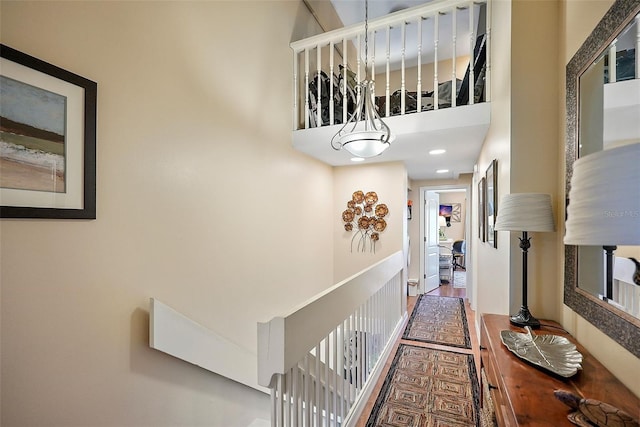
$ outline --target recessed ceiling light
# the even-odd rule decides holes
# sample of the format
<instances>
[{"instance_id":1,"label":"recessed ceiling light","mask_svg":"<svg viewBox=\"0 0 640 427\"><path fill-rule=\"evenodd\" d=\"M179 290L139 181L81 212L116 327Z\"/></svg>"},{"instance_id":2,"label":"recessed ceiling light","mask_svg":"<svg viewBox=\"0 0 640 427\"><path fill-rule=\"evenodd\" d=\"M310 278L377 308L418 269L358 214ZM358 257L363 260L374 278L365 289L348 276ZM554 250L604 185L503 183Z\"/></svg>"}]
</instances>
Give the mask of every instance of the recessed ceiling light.
<instances>
[{"instance_id":1,"label":"recessed ceiling light","mask_svg":"<svg viewBox=\"0 0 640 427\"><path fill-rule=\"evenodd\" d=\"M436 171L436 173L441 174L449 172L449 170L447 169L440 169Z\"/></svg>"},{"instance_id":2,"label":"recessed ceiling light","mask_svg":"<svg viewBox=\"0 0 640 427\"><path fill-rule=\"evenodd\" d=\"M432 155L437 155L445 153L447 151L444 149L436 149L429 151L429 154Z\"/></svg>"},{"instance_id":3,"label":"recessed ceiling light","mask_svg":"<svg viewBox=\"0 0 640 427\"><path fill-rule=\"evenodd\" d=\"M353 162L361 162L365 160L364 158L358 157L354 157L350 159Z\"/></svg>"}]
</instances>

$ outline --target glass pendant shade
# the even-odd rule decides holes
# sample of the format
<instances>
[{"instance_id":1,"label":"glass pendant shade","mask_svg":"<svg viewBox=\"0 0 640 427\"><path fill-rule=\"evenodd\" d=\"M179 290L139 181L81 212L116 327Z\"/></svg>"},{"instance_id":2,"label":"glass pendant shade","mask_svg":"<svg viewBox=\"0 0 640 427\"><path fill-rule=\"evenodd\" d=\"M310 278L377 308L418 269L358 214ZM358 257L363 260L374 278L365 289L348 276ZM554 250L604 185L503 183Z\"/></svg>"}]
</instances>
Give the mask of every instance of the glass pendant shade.
<instances>
[{"instance_id":1,"label":"glass pendant shade","mask_svg":"<svg viewBox=\"0 0 640 427\"><path fill-rule=\"evenodd\" d=\"M355 112L350 116L348 120L334 136L331 142L332 147L336 150L344 149L355 156L363 158L368 158L377 156L383 153L390 145L392 138L389 127L385 124L379 116L373 102L373 83L366 80L359 85L360 95Z\"/></svg>"}]
</instances>

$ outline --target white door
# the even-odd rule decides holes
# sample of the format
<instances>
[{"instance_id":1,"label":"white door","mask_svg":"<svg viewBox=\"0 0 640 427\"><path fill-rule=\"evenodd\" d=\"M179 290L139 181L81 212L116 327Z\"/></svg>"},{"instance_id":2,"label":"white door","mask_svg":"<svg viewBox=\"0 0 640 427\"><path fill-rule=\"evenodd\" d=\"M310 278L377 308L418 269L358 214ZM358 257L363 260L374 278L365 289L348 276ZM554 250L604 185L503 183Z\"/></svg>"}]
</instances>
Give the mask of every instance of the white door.
<instances>
[{"instance_id":1,"label":"white door","mask_svg":"<svg viewBox=\"0 0 640 427\"><path fill-rule=\"evenodd\" d=\"M438 224L439 202L439 194L433 191L427 191L425 194L425 214L424 218L425 224L425 234L424 238L425 250L425 262L424 291L425 293L438 288L440 284L439 271L439 243Z\"/></svg>"}]
</instances>

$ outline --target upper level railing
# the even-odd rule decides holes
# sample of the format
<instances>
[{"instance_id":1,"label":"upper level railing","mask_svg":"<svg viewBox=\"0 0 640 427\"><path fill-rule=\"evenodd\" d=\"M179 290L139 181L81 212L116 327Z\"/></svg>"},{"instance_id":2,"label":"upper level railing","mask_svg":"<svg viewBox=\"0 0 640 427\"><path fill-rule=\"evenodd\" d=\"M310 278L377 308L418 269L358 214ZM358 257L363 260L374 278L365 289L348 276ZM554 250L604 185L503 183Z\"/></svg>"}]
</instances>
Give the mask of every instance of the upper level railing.
<instances>
[{"instance_id":1,"label":"upper level railing","mask_svg":"<svg viewBox=\"0 0 640 427\"><path fill-rule=\"evenodd\" d=\"M260 385L271 388L272 404L272 427L349 426L360 411L391 349L396 336L400 333L406 313L403 309L402 272L404 264L402 252L397 252L360 273L334 286L286 315L258 325L258 380Z\"/></svg>"},{"instance_id":2,"label":"upper level railing","mask_svg":"<svg viewBox=\"0 0 640 427\"><path fill-rule=\"evenodd\" d=\"M294 92L293 107L294 130L344 123L355 107L358 95L356 84L365 78L365 64L369 66L368 79L374 81L377 92L385 95L376 96L376 104L382 117L471 104L489 100L490 66L490 0L471 1L467 0L443 0L400 11L368 22L368 42L365 50L365 23L360 23L291 43L294 52L293 69Z\"/></svg>"}]
</instances>

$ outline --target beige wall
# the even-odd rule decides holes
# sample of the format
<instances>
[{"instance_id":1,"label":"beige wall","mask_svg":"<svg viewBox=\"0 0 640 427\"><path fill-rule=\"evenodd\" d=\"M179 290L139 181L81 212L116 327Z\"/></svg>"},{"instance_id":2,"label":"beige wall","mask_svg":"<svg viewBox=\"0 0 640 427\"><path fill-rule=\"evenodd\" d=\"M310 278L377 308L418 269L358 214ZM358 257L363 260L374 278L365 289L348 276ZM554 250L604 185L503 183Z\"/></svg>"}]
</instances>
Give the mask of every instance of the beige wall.
<instances>
[{"instance_id":1,"label":"beige wall","mask_svg":"<svg viewBox=\"0 0 640 427\"><path fill-rule=\"evenodd\" d=\"M599 360L631 390L640 397L640 360L615 342L566 306L562 306L561 323ZM558 91L561 95L559 107L561 119L566 116L564 99L565 91L565 67L593 29L613 3L613 0L587 1L579 1L565 0L561 2L559 26L559 38L562 42L560 52L560 63L558 69L558 73L560 77ZM558 186L558 193L564 195L564 163L560 163L557 168L559 173ZM563 252L559 249L558 254L559 266L556 279L556 283L563 283ZM564 159L564 126L560 125L558 135L562 143L558 145L558 157ZM562 222L558 233L557 246L562 249L562 236L564 232L564 226ZM562 300L562 287L558 286L556 290L556 299ZM564 218L564 207L562 203L559 215Z\"/></svg>"},{"instance_id":2,"label":"beige wall","mask_svg":"<svg viewBox=\"0 0 640 427\"><path fill-rule=\"evenodd\" d=\"M330 219L333 225L334 255L334 282L339 282L355 274L370 265L404 248L406 226L407 176L405 167L402 162L392 162L390 163L342 167L334 167L334 179L333 214ZM358 237L352 240L354 233L345 231L341 213L347 208L347 202L352 199L352 194L358 190L365 192L374 191L378 194L379 202L388 205L389 213L385 218L388 227L380 234L380 239L375 245L375 252L371 252L368 244L365 252L358 251Z\"/></svg>"},{"instance_id":3,"label":"beige wall","mask_svg":"<svg viewBox=\"0 0 640 427\"><path fill-rule=\"evenodd\" d=\"M471 260L474 267L472 271L473 295L476 295L475 308L479 314L486 313L506 314L510 312L509 302L510 294L509 285L510 251L508 233L502 232L497 233L498 248L496 249L478 239L478 214L477 210L478 184L492 160L496 158L498 167L497 186L498 198L510 192L511 109L511 57L512 9L511 2L503 1L492 2L491 62L491 112L492 122L479 157L472 185L474 209L472 215L472 243Z\"/></svg>"},{"instance_id":4,"label":"beige wall","mask_svg":"<svg viewBox=\"0 0 640 427\"><path fill-rule=\"evenodd\" d=\"M1 42L93 80L98 84L97 220L1 220L2 426L247 426L255 419L269 419L268 396L148 348L148 299L155 297L249 351L256 351L256 322L270 319L333 284L333 243L330 238L336 219L332 206L333 188L332 169L291 149L291 41L318 30L301 2L45 2L1 2ZM383 245L398 246L390 235Z\"/></svg>"},{"instance_id":5,"label":"beige wall","mask_svg":"<svg viewBox=\"0 0 640 427\"><path fill-rule=\"evenodd\" d=\"M559 1L534 2L523 0L513 1L512 26L518 31L512 31L512 55L511 160L510 193L540 192L550 194L557 224L564 219L558 207L564 205L562 193L557 191L558 168L562 158L557 156L557 147L564 142L558 138L557 130L560 125L557 88L559 80L558 69ZM560 267L559 259L561 255L558 251L556 243L559 233L531 233L532 239L528 259L529 306L538 318L559 319L561 304L555 299L557 287L555 271ZM522 300L521 250L517 238L518 233L511 233L511 290L511 308L513 312L520 307Z\"/></svg>"},{"instance_id":6,"label":"beige wall","mask_svg":"<svg viewBox=\"0 0 640 427\"><path fill-rule=\"evenodd\" d=\"M536 2L519 0L512 2L493 2L492 63L492 124L478 161L478 170L474 182L474 191L492 160L496 158L498 165L498 217L500 213L500 200L504 194L526 192L550 193L557 207L557 146L559 142L556 130L558 125L557 84L557 17L558 3L554 1ZM522 260L519 244L521 233L497 232L498 249L477 240L477 250L472 255L477 266L478 312L516 313L522 303ZM561 305L556 300L555 272L558 267L557 233L534 233L528 259L528 304L534 314L541 318L558 319ZM474 230L477 226L477 212L474 216ZM498 34L503 31L509 34Z\"/></svg>"}]
</instances>

